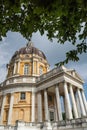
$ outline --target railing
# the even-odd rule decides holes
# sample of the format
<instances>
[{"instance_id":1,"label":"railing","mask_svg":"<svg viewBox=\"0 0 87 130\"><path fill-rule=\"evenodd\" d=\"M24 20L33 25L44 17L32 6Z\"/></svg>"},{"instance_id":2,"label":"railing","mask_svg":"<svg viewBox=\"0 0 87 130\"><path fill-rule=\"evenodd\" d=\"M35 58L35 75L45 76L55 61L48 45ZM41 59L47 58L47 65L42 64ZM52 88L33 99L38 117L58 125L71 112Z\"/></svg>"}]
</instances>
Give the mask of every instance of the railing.
<instances>
[{"instance_id":1,"label":"railing","mask_svg":"<svg viewBox=\"0 0 87 130\"><path fill-rule=\"evenodd\" d=\"M50 127L50 130L55 130L56 128L56 130L60 128L61 129L65 128L63 129L68 130L69 127L69 129L72 128L70 129L74 128L72 129L76 128L74 129L78 128L76 129L82 128L86 127L84 128L87 129L87 117L85 118L86 117L82 118L81 118L69 120L60 121L54 122L49 122L51 121L47 122L49 121L41 122L28 122L20 121L16 121L16 125L14 126L9 125L3 126L5 125L0 125L0 130L17 130L23 128L21 129L26 129L26 128L30 129L32 127L34 129L39 130L37 129L43 130L44 129L49 130Z\"/></svg>"},{"instance_id":2,"label":"railing","mask_svg":"<svg viewBox=\"0 0 87 130\"><path fill-rule=\"evenodd\" d=\"M58 127L69 126L73 127L74 126L78 126L84 124L82 123L86 123L87 126L87 117L83 117L85 118L79 118L70 120L66 120L55 122L51 123L53 124L52 127Z\"/></svg>"},{"instance_id":3,"label":"railing","mask_svg":"<svg viewBox=\"0 0 87 130\"><path fill-rule=\"evenodd\" d=\"M55 74L57 74L63 71L62 70L62 69L58 67L56 68L55 68L48 72L44 74L39 77L38 76L36 81L38 82L50 77L51 77Z\"/></svg>"},{"instance_id":4,"label":"railing","mask_svg":"<svg viewBox=\"0 0 87 130\"><path fill-rule=\"evenodd\" d=\"M16 76L6 79L3 83L2 82L0 86L2 87L6 85L18 83L36 83L36 77L30 76L26 76L22 75L24 76Z\"/></svg>"},{"instance_id":5,"label":"railing","mask_svg":"<svg viewBox=\"0 0 87 130\"><path fill-rule=\"evenodd\" d=\"M43 122L25 122L19 121L17 122L17 126L30 126L28 127L33 126L31 127L35 126L40 128L41 129L49 127L53 129L51 130L54 130L56 128L63 127L67 129L69 125L71 127L69 128L80 127L78 126L83 127L82 123L83 125L85 122L86 129L87 127L87 117L83 117L85 118L81 118L69 120L58 121L52 122L48 121L50 122L47 121Z\"/></svg>"}]
</instances>

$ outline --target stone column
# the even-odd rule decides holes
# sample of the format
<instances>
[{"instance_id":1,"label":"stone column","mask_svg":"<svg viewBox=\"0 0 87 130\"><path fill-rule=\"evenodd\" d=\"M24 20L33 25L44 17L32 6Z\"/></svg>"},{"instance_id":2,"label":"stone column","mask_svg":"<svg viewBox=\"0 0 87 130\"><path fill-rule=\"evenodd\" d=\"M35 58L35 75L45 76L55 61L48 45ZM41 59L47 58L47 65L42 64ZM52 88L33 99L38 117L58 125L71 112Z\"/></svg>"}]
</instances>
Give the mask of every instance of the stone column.
<instances>
[{"instance_id":1,"label":"stone column","mask_svg":"<svg viewBox=\"0 0 87 130\"><path fill-rule=\"evenodd\" d=\"M41 92L38 92L37 96L38 106L38 122L42 122L42 97Z\"/></svg>"},{"instance_id":2,"label":"stone column","mask_svg":"<svg viewBox=\"0 0 87 130\"><path fill-rule=\"evenodd\" d=\"M77 92L78 96L80 105L81 106L82 116L86 116L86 114L84 106L81 95L80 90L78 87Z\"/></svg>"},{"instance_id":3,"label":"stone column","mask_svg":"<svg viewBox=\"0 0 87 130\"><path fill-rule=\"evenodd\" d=\"M10 102L9 110L8 115L8 125L10 125L11 124L12 116L13 105L14 101L14 97L13 93L11 93Z\"/></svg>"},{"instance_id":4,"label":"stone column","mask_svg":"<svg viewBox=\"0 0 87 130\"><path fill-rule=\"evenodd\" d=\"M32 122L35 122L35 92L32 91Z\"/></svg>"},{"instance_id":5,"label":"stone column","mask_svg":"<svg viewBox=\"0 0 87 130\"><path fill-rule=\"evenodd\" d=\"M60 97L59 93L59 89L57 85L56 85L55 89L56 97L57 105L58 113L58 117L59 121L63 120L62 116L62 112L61 109L62 111L61 106Z\"/></svg>"},{"instance_id":6,"label":"stone column","mask_svg":"<svg viewBox=\"0 0 87 130\"><path fill-rule=\"evenodd\" d=\"M44 104L45 116L45 120L48 121L49 121L49 116L48 103L47 90L45 88L44 93Z\"/></svg>"},{"instance_id":7,"label":"stone column","mask_svg":"<svg viewBox=\"0 0 87 130\"><path fill-rule=\"evenodd\" d=\"M1 108L1 113L0 120L0 124L4 123L3 122L3 117L4 111L4 107L6 99L6 95L3 95L2 103Z\"/></svg>"},{"instance_id":8,"label":"stone column","mask_svg":"<svg viewBox=\"0 0 87 130\"><path fill-rule=\"evenodd\" d=\"M63 97L63 102L65 115L65 120L67 117L67 113L68 113L66 105L65 94Z\"/></svg>"},{"instance_id":9,"label":"stone column","mask_svg":"<svg viewBox=\"0 0 87 130\"><path fill-rule=\"evenodd\" d=\"M83 101L85 108L86 114L87 112L87 103L85 95L83 89L81 92L83 100Z\"/></svg>"},{"instance_id":10,"label":"stone column","mask_svg":"<svg viewBox=\"0 0 87 130\"><path fill-rule=\"evenodd\" d=\"M78 118L78 113L75 100L73 89L71 83L70 85L69 89L70 87L70 92L72 103L73 113L75 118Z\"/></svg>"},{"instance_id":11,"label":"stone column","mask_svg":"<svg viewBox=\"0 0 87 130\"><path fill-rule=\"evenodd\" d=\"M14 63L14 67L13 74L15 74L16 70L16 63Z\"/></svg>"},{"instance_id":12,"label":"stone column","mask_svg":"<svg viewBox=\"0 0 87 130\"><path fill-rule=\"evenodd\" d=\"M75 96L77 108L78 113L78 117L81 118L81 109L80 105L79 98L76 92Z\"/></svg>"},{"instance_id":13,"label":"stone column","mask_svg":"<svg viewBox=\"0 0 87 130\"><path fill-rule=\"evenodd\" d=\"M18 63L18 68L17 72L19 75L20 67L20 60Z\"/></svg>"},{"instance_id":14,"label":"stone column","mask_svg":"<svg viewBox=\"0 0 87 130\"><path fill-rule=\"evenodd\" d=\"M54 99L54 103L55 115L55 121L59 121L58 120L57 108L56 97L55 95Z\"/></svg>"},{"instance_id":15,"label":"stone column","mask_svg":"<svg viewBox=\"0 0 87 130\"><path fill-rule=\"evenodd\" d=\"M67 84L68 83L64 82L64 90L65 98L66 102L65 100L66 104L65 103L66 107L67 111L66 109L67 115L66 113L67 117L65 118L72 119L73 118L72 113L70 101L68 91Z\"/></svg>"}]
</instances>

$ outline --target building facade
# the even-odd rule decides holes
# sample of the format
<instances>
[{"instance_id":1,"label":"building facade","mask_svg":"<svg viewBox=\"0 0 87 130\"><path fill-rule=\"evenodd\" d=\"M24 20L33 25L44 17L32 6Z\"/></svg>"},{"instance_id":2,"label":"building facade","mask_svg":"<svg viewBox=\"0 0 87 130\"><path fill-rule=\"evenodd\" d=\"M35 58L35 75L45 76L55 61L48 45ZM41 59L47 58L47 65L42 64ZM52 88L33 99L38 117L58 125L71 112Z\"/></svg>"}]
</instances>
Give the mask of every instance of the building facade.
<instances>
[{"instance_id":1,"label":"building facade","mask_svg":"<svg viewBox=\"0 0 87 130\"><path fill-rule=\"evenodd\" d=\"M31 129L42 129L46 126L46 129L53 129L51 125L52 123L54 124L58 122L69 121L75 121L79 119L86 119L87 115L87 109L86 100L83 88L83 84L84 82L76 71L72 69L67 69L67 68L63 66L54 68L55 69L49 70L49 65L46 57L44 53L38 49L34 47L34 46L31 41L26 45L27 46L22 48L15 52L7 66L8 73L7 74L6 80L2 83L0 85L0 123L3 127L2 130L4 129L5 126L11 126L12 128L10 129L18 129L17 127L12 127L18 125L17 124L17 120L20 127L21 125L22 127L20 130L23 129L24 122L30 123L34 126L39 123L43 124L44 122L48 122L48 124L43 126L44 125L40 125L40 127L36 128L36 127ZM58 127L54 127L57 129L58 130ZM51 123L49 127L49 122ZM30 124L29 125L29 130L30 128Z\"/></svg>"}]
</instances>

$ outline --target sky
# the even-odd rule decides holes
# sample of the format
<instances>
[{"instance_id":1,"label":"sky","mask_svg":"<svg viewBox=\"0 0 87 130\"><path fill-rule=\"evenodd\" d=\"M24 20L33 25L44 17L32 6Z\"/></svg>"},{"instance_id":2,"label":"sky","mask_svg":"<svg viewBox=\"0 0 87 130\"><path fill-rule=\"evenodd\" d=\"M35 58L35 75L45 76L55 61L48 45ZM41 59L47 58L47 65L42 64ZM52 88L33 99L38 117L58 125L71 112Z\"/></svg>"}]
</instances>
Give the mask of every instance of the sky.
<instances>
[{"instance_id":1,"label":"sky","mask_svg":"<svg viewBox=\"0 0 87 130\"><path fill-rule=\"evenodd\" d=\"M35 47L42 51L43 51L47 58L48 62L50 65L50 69L54 68L56 63L57 63L65 59L65 53L70 50L74 48L73 44L72 46L69 42L67 42L63 45L59 44L55 38L53 41L54 42L49 41L46 36L45 34L42 36L41 36L38 31L37 33L34 33L31 41L32 41ZM6 64L8 64L13 54L22 47L27 46L25 45L29 42L19 33L15 32L10 32L10 31L7 33L7 37L3 38L2 42L1 40L0 43L0 82L3 82L5 79L7 73ZM82 78L85 82L86 84L87 82L87 53L85 54L81 54L80 56L80 60L77 62L70 62L66 65L64 65L68 68L75 69L77 72ZM78 39L77 42L79 42Z\"/></svg>"}]
</instances>

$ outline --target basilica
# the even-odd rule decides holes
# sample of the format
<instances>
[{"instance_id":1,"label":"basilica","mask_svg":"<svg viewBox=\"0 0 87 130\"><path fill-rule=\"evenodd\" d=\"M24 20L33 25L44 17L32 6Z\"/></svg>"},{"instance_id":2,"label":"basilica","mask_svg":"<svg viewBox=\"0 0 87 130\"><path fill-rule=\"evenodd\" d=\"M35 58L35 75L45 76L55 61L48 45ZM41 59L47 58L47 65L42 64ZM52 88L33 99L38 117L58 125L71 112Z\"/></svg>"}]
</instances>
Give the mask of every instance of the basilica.
<instances>
[{"instance_id":1,"label":"basilica","mask_svg":"<svg viewBox=\"0 0 87 130\"><path fill-rule=\"evenodd\" d=\"M73 69L69 69L64 66L56 67L51 70L50 71L50 66L44 53L40 50L35 47L34 46L32 42L28 42L25 47L22 48L15 52L11 59L7 65L7 75L5 81L3 81L0 85L0 130L61 130L87 130L87 103L84 92L83 85L84 82L80 75Z\"/></svg>"}]
</instances>

